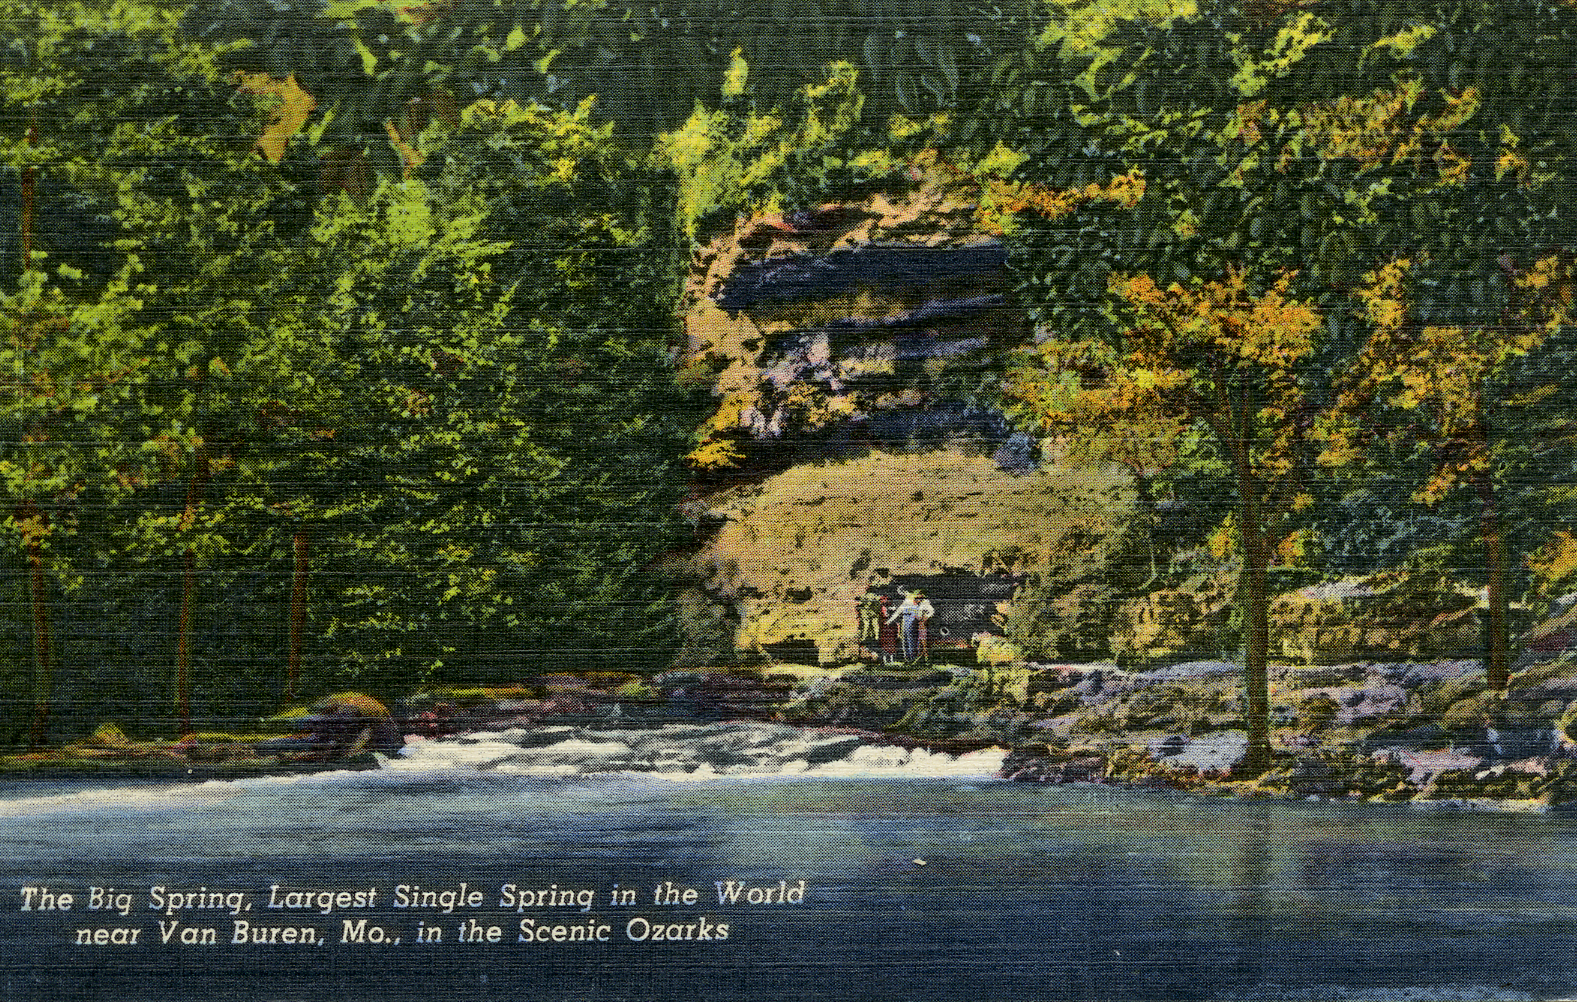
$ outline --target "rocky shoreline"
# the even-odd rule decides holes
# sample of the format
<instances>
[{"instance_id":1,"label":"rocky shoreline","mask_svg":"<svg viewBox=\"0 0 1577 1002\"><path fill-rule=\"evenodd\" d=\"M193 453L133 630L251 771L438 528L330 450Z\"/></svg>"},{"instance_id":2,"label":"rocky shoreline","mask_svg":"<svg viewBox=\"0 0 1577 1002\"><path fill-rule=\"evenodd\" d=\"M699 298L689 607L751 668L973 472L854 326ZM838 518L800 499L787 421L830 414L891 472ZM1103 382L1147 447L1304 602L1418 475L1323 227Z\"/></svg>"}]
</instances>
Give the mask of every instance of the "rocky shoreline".
<instances>
[{"instance_id":1,"label":"rocky shoreline","mask_svg":"<svg viewBox=\"0 0 1577 1002\"><path fill-rule=\"evenodd\" d=\"M1471 660L1276 667L1271 682L1274 761L1269 771L1249 777L1239 771L1247 749L1237 666L1225 661L1197 661L1144 671L1125 671L1113 665L1057 665L960 672L948 686L894 689L903 672L865 686L848 678L824 684L798 706L797 722L873 722L916 738L969 743L994 740L1011 749L1001 774L1012 781L1042 783L1083 782L1162 787L1226 795L1298 799L1465 804L1537 811L1577 801L1577 743L1569 732L1577 715L1577 681L1566 658L1523 666L1504 691L1487 690L1481 665ZM932 682L918 672L907 674L915 683Z\"/></svg>"},{"instance_id":2,"label":"rocky shoreline","mask_svg":"<svg viewBox=\"0 0 1577 1002\"><path fill-rule=\"evenodd\" d=\"M345 692L264 721L273 734L195 734L179 742L133 742L112 725L56 752L0 758L0 774L8 778L98 774L144 778L213 779L328 769L373 768L407 742L498 732L571 727L594 731L755 720L855 738L867 744L958 755L994 746L1007 749L1001 778L1026 783L1098 783L1188 790L1213 795L1381 802L1449 803L1540 811L1577 802L1577 672L1564 656L1522 667L1504 691L1488 691L1477 661L1452 660L1275 668L1272 679L1274 763L1258 776L1240 774L1246 746L1236 665L1202 660L1135 672L1107 664L892 668L857 665L828 669L773 664L764 670L720 669L670 672L653 677L616 674L542 677L524 685L441 690L414 696L390 709L365 696Z\"/></svg>"}]
</instances>

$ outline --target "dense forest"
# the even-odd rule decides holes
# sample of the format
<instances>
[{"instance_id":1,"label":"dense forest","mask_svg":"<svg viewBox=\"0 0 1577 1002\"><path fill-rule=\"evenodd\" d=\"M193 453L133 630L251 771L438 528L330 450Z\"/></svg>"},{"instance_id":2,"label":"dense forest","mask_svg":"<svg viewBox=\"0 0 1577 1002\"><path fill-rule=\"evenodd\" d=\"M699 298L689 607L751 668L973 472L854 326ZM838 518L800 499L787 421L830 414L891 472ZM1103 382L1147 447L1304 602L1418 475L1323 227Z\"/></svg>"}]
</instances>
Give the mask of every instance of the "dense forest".
<instances>
[{"instance_id":1,"label":"dense forest","mask_svg":"<svg viewBox=\"0 0 1577 1002\"><path fill-rule=\"evenodd\" d=\"M1506 687L1519 628L1574 586L1577 401L1573 399L1577 5L1557 0L1016 0L1010 3L717 2L202 0L177 8L136 0L0 3L0 446L3 742L40 746L109 718L138 733L171 736L349 688L388 698L436 684L508 682L556 672L659 672L688 660L733 657L734 644L697 655L683 559L710 530L688 501L762 474L764 447L719 382L722 360L687 345L680 301L700 250L744 220L943 188L963 198L1005 251L1003 350L948 393L1032 442L1042 461L1124 472L1131 498L1088 607L1143 593L1203 551L1231 570L1251 761L1269 758L1271 602L1292 587L1394 568L1475 594L1486 685ZM1026 584L1015 629L1025 651L1063 627L1042 581Z\"/></svg>"}]
</instances>

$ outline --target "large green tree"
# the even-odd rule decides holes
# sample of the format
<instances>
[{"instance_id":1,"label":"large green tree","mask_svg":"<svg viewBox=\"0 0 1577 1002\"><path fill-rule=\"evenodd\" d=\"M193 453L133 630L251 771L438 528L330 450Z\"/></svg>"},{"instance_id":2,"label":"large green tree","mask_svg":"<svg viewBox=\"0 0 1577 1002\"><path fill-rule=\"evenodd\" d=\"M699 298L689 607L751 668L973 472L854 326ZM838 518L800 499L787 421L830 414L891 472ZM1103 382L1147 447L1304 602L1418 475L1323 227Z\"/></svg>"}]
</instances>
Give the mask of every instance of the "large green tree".
<instances>
[{"instance_id":1,"label":"large green tree","mask_svg":"<svg viewBox=\"0 0 1577 1002\"><path fill-rule=\"evenodd\" d=\"M12 4L4 11L5 64L0 69L0 156L17 181L17 243L6 245L10 338L13 434L9 436L16 527L31 581L34 657L46 680L54 664L47 582L48 541L91 504L96 563L131 544L135 510L149 511L157 483L177 477L188 485L178 533L192 537L214 449L205 378L234 336L228 320L245 306L258 242L270 242L284 190L275 172L251 152L265 112L220 69L213 51L183 39L173 12L140 3ZM175 633L176 714L185 730L190 715L185 685L190 602L183 603ZM186 552L185 592L190 595L195 542L166 548ZM125 529L118 542L101 528L118 523Z\"/></svg>"},{"instance_id":2,"label":"large green tree","mask_svg":"<svg viewBox=\"0 0 1577 1002\"><path fill-rule=\"evenodd\" d=\"M296 556L311 536L316 648L329 666L385 691L428 678L505 678L555 667L646 667L660 665L672 640L668 592L656 565L678 539L676 506L685 485L680 458L696 417L675 379L677 245L668 190L587 117L478 101L452 122L434 121L420 139L420 162L408 180L379 185L361 202L344 195L324 201L310 247L285 260L268 290L270 341L259 341L243 366L266 400L253 444L261 457L245 503Z\"/></svg>"},{"instance_id":3,"label":"large green tree","mask_svg":"<svg viewBox=\"0 0 1577 1002\"><path fill-rule=\"evenodd\" d=\"M1285 157L1287 148L1312 141L1300 118L1273 113L1261 97L1267 79L1321 39L1307 20L1267 29L1224 11L1186 17L1120 23L1095 44L1046 53L1038 72L1013 84L1040 94L1021 106L1022 182L1049 190L1081 188L1100 195L1027 208L1010 238L1021 297L1036 328L1037 349L1028 353L1016 387L1039 417L1072 418L1079 435L1109 442L1081 450L1099 458L1134 438L1195 439L1203 448L1180 449L1180 458L1226 471L1234 498L1249 751L1246 770L1263 769L1269 763L1267 572L1291 516L1307 505L1308 421L1319 404L1324 321L1314 289L1339 276L1340 261L1322 267L1315 250L1346 237L1345 216L1367 212L1374 193L1353 188L1343 170L1326 171L1318 159Z\"/></svg>"},{"instance_id":4,"label":"large green tree","mask_svg":"<svg viewBox=\"0 0 1577 1002\"><path fill-rule=\"evenodd\" d=\"M333 117L323 123L322 142L334 149L395 164L381 138L389 124L414 131L443 104L485 98L571 110L593 97L601 116L638 144L687 121L697 102L711 104L736 57L752 67L750 90L761 111L790 106L801 87L825 80L829 63L848 62L862 75L875 122L895 113L917 116L966 105L984 90L997 64L1042 29L1040 7L1022 0L1003 4L932 0L879 9L846 0L781 0L753 6L718 0L672 0L642 4L613 0L552 0L512 6L479 0L410 6L373 2L201 0L185 16L190 31L212 40L249 40L257 44L234 54L235 65L281 77L293 74Z\"/></svg>"},{"instance_id":5,"label":"large green tree","mask_svg":"<svg viewBox=\"0 0 1577 1002\"><path fill-rule=\"evenodd\" d=\"M1171 292L1165 310L1176 310L1233 275L1255 299L1286 283L1287 294L1320 310L1322 327L1288 363L1299 403L1218 439L1221 457L1288 434L1299 440L1285 461L1312 477L1314 415L1333 406L1353 367L1372 366L1385 352L1359 353L1374 331L1353 299L1372 271L1403 255L1419 279L1413 317L1420 327L1457 327L1465 354L1489 360L1496 329L1512 347L1544 321L1527 313L1526 288L1534 261L1570 246L1565 201L1572 135L1569 90L1559 68L1568 58L1572 10L1538 0L1508 5L1420 1L1409 3L1208 3L1169 19L1120 22L1092 43L1043 50L1003 89L1019 100L1018 145L1026 152L1022 180L1053 189L1097 183L1126 172L1141 178L1143 193L1131 207L1108 199L1086 199L1066 211L1024 213L1012 243L1021 292L1042 341L1106 345L1121 357L1133 337L1124 295L1138 275ZM1503 681L1506 664L1505 566L1493 471L1473 460L1473 477L1439 476L1468 469L1443 453L1434 468L1435 487L1474 486L1486 500L1482 519L1492 607L1486 646L1491 679ZM1255 580L1274 537L1270 523L1249 524L1250 485L1237 481L1245 654L1251 716L1264 708L1263 588ZM1459 412L1448 424L1468 436L1490 426ZM1244 413L1255 413L1265 399L1245 387L1235 392ZM1195 353L1185 370L1224 372L1208 353ZM1251 718L1251 736L1266 729Z\"/></svg>"},{"instance_id":6,"label":"large green tree","mask_svg":"<svg viewBox=\"0 0 1577 1002\"><path fill-rule=\"evenodd\" d=\"M1395 213L1380 217L1372 265L1377 295L1368 304L1373 336L1348 378L1346 428L1360 427L1388 455L1411 454L1421 474L1408 486L1417 500L1434 508L1465 499L1475 506L1480 572L1486 590L1485 665L1490 686L1504 687L1512 663L1510 613L1516 560L1508 544L1528 540L1530 524L1548 517L1544 486L1570 461L1570 437L1555 416L1569 400L1559 373L1570 364L1570 336L1564 302L1565 262L1577 237L1570 211L1572 169L1577 165L1576 96L1567 69L1577 49L1577 11L1566 3L1528 2L1401 5L1395 13L1412 21L1408 66L1392 88L1409 99L1379 115L1389 134L1369 128L1374 173L1397 194Z\"/></svg>"}]
</instances>

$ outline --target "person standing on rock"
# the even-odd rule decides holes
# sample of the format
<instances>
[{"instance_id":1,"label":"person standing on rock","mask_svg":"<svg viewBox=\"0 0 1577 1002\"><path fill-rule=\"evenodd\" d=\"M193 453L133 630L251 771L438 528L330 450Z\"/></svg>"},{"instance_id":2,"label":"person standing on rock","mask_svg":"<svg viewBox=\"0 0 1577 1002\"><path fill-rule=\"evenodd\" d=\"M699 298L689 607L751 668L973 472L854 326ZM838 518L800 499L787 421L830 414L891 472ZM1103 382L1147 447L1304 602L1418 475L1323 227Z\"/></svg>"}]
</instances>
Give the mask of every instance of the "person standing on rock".
<instances>
[{"instance_id":1,"label":"person standing on rock","mask_svg":"<svg viewBox=\"0 0 1577 1002\"><path fill-rule=\"evenodd\" d=\"M898 631L889 614L889 599L885 594L880 597L878 612L881 659L883 664L891 664L898 656Z\"/></svg>"},{"instance_id":2,"label":"person standing on rock","mask_svg":"<svg viewBox=\"0 0 1577 1002\"><path fill-rule=\"evenodd\" d=\"M876 589L874 580L870 580L863 595L856 600L858 620L859 644L863 649L880 658L880 624L882 596Z\"/></svg>"},{"instance_id":3,"label":"person standing on rock","mask_svg":"<svg viewBox=\"0 0 1577 1002\"><path fill-rule=\"evenodd\" d=\"M901 620L904 660L909 663L918 660L921 654L921 640L925 622L934 615L934 608L919 589L906 594L904 601L887 620L888 624Z\"/></svg>"}]
</instances>

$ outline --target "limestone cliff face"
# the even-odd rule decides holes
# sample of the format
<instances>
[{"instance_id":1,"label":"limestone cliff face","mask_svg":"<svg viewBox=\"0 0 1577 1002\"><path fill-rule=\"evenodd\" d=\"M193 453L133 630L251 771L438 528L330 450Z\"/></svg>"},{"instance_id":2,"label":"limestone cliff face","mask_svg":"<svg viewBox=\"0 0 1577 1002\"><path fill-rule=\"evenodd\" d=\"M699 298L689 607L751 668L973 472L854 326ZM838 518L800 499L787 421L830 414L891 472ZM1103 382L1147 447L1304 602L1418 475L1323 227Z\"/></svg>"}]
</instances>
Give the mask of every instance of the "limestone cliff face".
<instances>
[{"instance_id":1,"label":"limestone cliff face","mask_svg":"<svg viewBox=\"0 0 1577 1002\"><path fill-rule=\"evenodd\" d=\"M1005 253L999 238L980 224L973 204L939 186L929 186L899 201L877 196L858 204L742 221L732 234L714 241L698 254L684 301L692 366L711 374L719 404L691 458L700 472L762 474L802 461L967 439L995 449L1012 433L1002 416L976 402L981 380L1000 370L1003 352L1019 344L1024 327L1005 303Z\"/></svg>"},{"instance_id":2,"label":"limestone cliff face","mask_svg":"<svg viewBox=\"0 0 1577 1002\"><path fill-rule=\"evenodd\" d=\"M745 221L697 254L684 302L692 369L712 379L719 405L690 460L711 490L698 499L698 520L718 530L691 567L704 586L693 601L726 611L739 653L791 660L839 660L856 655L856 600L873 578L895 600L899 588L923 587L939 607L931 638L941 645L968 646L970 635L1000 630L1000 609L1021 574L1038 569L1076 522L1098 538L1112 528L1096 499L1070 516L1067 497L1111 478L1037 471L1033 444L985 401L1009 351L1023 342L1024 324L1006 303L1006 249L966 196L932 183L900 199L878 195L859 203Z\"/></svg>"},{"instance_id":3,"label":"limestone cliff face","mask_svg":"<svg viewBox=\"0 0 1577 1002\"><path fill-rule=\"evenodd\" d=\"M1361 577L1349 578L1300 589L1277 597L1270 608L1272 640L1291 661L1336 664L1362 660L1396 660L1478 656L1483 650L1480 598L1473 590L1439 576L1392 571Z\"/></svg>"}]
</instances>

